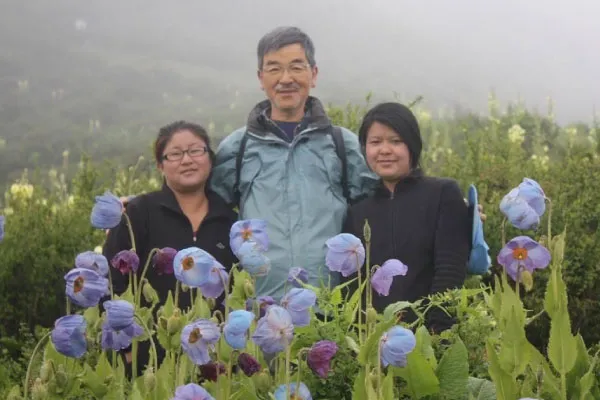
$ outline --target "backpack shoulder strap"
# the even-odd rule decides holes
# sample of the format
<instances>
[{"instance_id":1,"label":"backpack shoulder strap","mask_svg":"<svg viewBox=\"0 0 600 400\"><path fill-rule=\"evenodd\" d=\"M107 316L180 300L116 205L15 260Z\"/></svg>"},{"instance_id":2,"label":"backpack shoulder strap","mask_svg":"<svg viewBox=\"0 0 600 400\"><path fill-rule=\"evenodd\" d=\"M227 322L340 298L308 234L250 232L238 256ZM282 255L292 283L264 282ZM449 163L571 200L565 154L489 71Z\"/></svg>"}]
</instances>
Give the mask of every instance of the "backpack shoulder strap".
<instances>
[{"instance_id":1,"label":"backpack shoulder strap","mask_svg":"<svg viewBox=\"0 0 600 400\"><path fill-rule=\"evenodd\" d=\"M342 165L342 176L341 180L344 196L350 204L350 196L348 184L347 169L347 161L345 148L342 131L339 126L332 126L330 133L336 148L336 152L338 157L341 161Z\"/></svg>"},{"instance_id":2,"label":"backpack shoulder strap","mask_svg":"<svg viewBox=\"0 0 600 400\"><path fill-rule=\"evenodd\" d=\"M245 131L240 141L238 152L236 156L236 160L235 181L233 187L233 193L235 204L236 206L240 207L241 194L239 190L240 179L241 173L242 163L247 141L249 137Z\"/></svg>"}]
</instances>

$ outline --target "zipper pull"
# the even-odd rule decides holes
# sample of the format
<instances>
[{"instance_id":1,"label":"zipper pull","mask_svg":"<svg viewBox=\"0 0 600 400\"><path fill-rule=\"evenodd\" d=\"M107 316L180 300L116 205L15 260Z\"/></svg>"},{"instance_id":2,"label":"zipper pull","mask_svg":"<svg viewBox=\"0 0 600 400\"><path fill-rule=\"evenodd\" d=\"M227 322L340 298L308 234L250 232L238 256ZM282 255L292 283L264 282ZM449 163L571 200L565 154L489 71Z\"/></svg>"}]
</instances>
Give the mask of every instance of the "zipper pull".
<instances>
[{"instance_id":1,"label":"zipper pull","mask_svg":"<svg viewBox=\"0 0 600 400\"><path fill-rule=\"evenodd\" d=\"M196 242L196 235L193 236L193 241Z\"/></svg>"}]
</instances>

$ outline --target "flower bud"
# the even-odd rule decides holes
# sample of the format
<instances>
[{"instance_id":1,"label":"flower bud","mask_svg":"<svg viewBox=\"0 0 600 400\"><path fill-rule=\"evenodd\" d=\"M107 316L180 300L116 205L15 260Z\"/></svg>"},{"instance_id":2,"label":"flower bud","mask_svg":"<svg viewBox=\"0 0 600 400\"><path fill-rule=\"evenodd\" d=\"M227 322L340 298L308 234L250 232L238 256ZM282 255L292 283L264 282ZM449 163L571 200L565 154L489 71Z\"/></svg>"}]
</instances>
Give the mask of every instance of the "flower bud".
<instances>
[{"instance_id":1,"label":"flower bud","mask_svg":"<svg viewBox=\"0 0 600 400\"><path fill-rule=\"evenodd\" d=\"M54 373L53 369L52 360L46 360L42 365L40 371L40 378L43 383L45 383L49 381L53 378Z\"/></svg>"},{"instance_id":2,"label":"flower bud","mask_svg":"<svg viewBox=\"0 0 600 400\"><path fill-rule=\"evenodd\" d=\"M206 301L210 310L211 310L215 309L216 305L216 299L212 298L207 298Z\"/></svg>"},{"instance_id":3,"label":"flower bud","mask_svg":"<svg viewBox=\"0 0 600 400\"><path fill-rule=\"evenodd\" d=\"M366 312L366 320L368 324L376 324L377 322L378 313L377 312L373 307L369 307Z\"/></svg>"},{"instance_id":4,"label":"flower bud","mask_svg":"<svg viewBox=\"0 0 600 400\"><path fill-rule=\"evenodd\" d=\"M8 394L6 400L23 400L23 398L21 395L20 387L17 385L15 385Z\"/></svg>"},{"instance_id":5,"label":"flower bud","mask_svg":"<svg viewBox=\"0 0 600 400\"><path fill-rule=\"evenodd\" d=\"M261 371L261 367L257 360L248 353L241 353L238 357L238 365L245 375L249 377Z\"/></svg>"},{"instance_id":6,"label":"flower bud","mask_svg":"<svg viewBox=\"0 0 600 400\"><path fill-rule=\"evenodd\" d=\"M159 300L158 295L156 291L146 279L142 287L142 293L144 297L147 302L153 304Z\"/></svg>"},{"instance_id":7,"label":"flower bud","mask_svg":"<svg viewBox=\"0 0 600 400\"><path fill-rule=\"evenodd\" d=\"M180 330L181 326L181 318L174 313L167 321L167 332L172 335L176 333Z\"/></svg>"},{"instance_id":8,"label":"flower bud","mask_svg":"<svg viewBox=\"0 0 600 400\"><path fill-rule=\"evenodd\" d=\"M531 291L533 287L533 277L531 273L527 270L523 269L520 274L520 280L524 287L527 292Z\"/></svg>"},{"instance_id":9,"label":"flower bud","mask_svg":"<svg viewBox=\"0 0 600 400\"><path fill-rule=\"evenodd\" d=\"M181 291L184 293L188 292L188 291L190 287L187 285L183 283L181 283Z\"/></svg>"},{"instance_id":10,"label":"flower bud","mask_svg":"<svg viewBox=\"0 0 600 400\"><path fill-rule=\"evenodd\" d=\"M244 285L244 289L245 295L249 298L253 297L255 293L255 289L253 283L249 280L245 280Z\"/></svg>"},{"instance_id":11,"label":"flower bud","mask_svg":"<svg viewBox=\"0 0 600 400\"><path fill-rule=\"evenodd\" d=\"M163 329L167 330L168 326L168 321L165 317L161 316L160 315L158 322L159 322L159 326Z\"/></svg>"},{"instance_id":12,"label":"flower bud","mask_svg":"<svg viewBox=\"0 0 600 400\"><path fill-rule=\"evenodd\" d=\"M261 392L268 392L271 388L271 377L268 371L263 370L259 373L254 375L253 378L256 388Z\"/></svg>"},{"instance_id":13,"label":"flower bud","mask_svg":"<svg viewBox=\"0 0 600 400\"><path fill-rule=\"evenodd\" d=\"M160 306L157 311L157 314L156 314L159 319L162 315L163 317L164 310L164 306Z\"/></svg>"},{"instance_id":14,"label":"flower bud","mask_svg":"<svg viewBox=\"0 0 600 400\"><path fill-rule=\"evenodd\" d=\"M144 382L145 388L148 392L152 392L156 386L156 377L154 373L152 368L150 367L145 370L144 375Z\"/></svg>"},{"instance_id":15,"label":"flower bud","mask_svg":"<svg viewBox=\"0 0 600 400\"><path fill-rule=\"evenodd\" d=\"M372 386L375 391L376 393L378 389L378 374L375 372L371 372L369 373L369 377Z\"/></svg>"},{"instance_id":16,"label":"flower bud","mask_svg":"<svg viewBox=\"0 0 600 400\"><path fill-rule=\"evenodd\" d=\"M371 238L371 229L367 219L364 224L363 231L363 235L366 242L370 242Z\"/></svg>"},{"instance_id":17,"label":"flower bud","mask_svg":"<svg viewBox=\"0 0 600 400\"><path fill-rule=\"evenodd\" d=\"M59 364L55 373L56 382L56 386L59 387L65 387L68 383L68 376L65 370L64 366L65 365Z\"/></svg>"},{"instance_id":18,"label":"flower bud","mask_svg":"<svg viewBox=\"0 0 600 400\"><path fill-rule=\"evenodd\" d=\"M46 400L48 396L48 392L47 385L43 383L42 382L40 378L37 378L31 390L33 400Z\"/></svg>"}]
</instances>

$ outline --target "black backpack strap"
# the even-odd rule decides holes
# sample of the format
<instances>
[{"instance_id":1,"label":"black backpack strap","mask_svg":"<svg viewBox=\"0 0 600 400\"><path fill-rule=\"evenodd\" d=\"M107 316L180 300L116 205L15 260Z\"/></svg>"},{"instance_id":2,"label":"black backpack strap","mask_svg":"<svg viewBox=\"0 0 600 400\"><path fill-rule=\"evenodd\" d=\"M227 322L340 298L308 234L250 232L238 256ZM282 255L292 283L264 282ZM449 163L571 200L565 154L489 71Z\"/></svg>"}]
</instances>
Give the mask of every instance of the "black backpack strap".
<instances>
[{"instance_id":1,"label":"black backpack strap","mask_svg":"<svg viewBox=\"0 0 600 400\"><path fill-rule=\"evenodd\" d=\"M338 126L332 126L332 129L329 130L336 148L336 153L342 164L342 176L341 180L343 191L344 196L349 204L351 202L349 188L348 184L347 167L347 162L345 146L343 139L342 129Z\"/></svg>"},{"instance_id":2,"label":"black backpack strap","mask_svg":"<svg viewBox=\"0 0 600 400\"><path fill-rule=\"evenodd\" d=\"M233 187L233 193L235 205L238 207L240 207L241 194L239 190L240 179L241 173L242 163L247 141L249 136L245 131L240 141L239 148L238 152L236 156L236 160L235 181Z\"/></svg>"}]
</instances>

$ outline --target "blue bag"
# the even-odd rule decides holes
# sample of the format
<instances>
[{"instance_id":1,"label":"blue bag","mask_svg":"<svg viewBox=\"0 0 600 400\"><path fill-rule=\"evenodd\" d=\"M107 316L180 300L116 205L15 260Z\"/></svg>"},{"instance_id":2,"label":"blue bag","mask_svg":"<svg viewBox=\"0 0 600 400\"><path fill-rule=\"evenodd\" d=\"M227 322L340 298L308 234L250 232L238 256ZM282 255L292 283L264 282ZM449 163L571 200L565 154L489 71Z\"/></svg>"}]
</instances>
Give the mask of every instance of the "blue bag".
<instances>
[{"instance_id":1,"label":"blue bag","mask_svg":"<svg viewBox=\"0 0 600 400\"><path fill-rule=\"evenodd\" d=\"M487 273L491 264L491 259L488 253L489 247L484 238L483 226L478 209L478 198L477 191L474 185L470 184L467 199L469 211L469 216L472 221L471 226L471 248L468 263L468 274L475 275L483 275Z\"/></svg>"}]
</instances>

